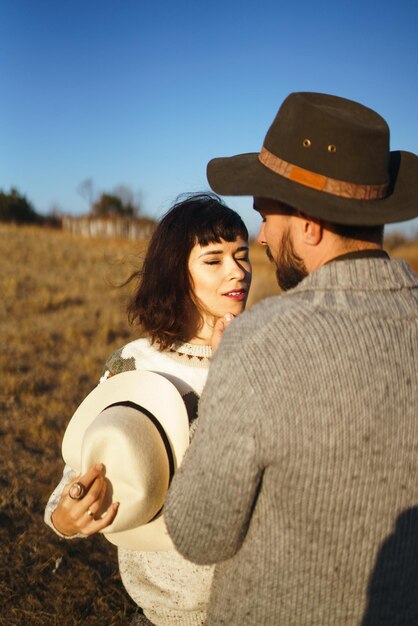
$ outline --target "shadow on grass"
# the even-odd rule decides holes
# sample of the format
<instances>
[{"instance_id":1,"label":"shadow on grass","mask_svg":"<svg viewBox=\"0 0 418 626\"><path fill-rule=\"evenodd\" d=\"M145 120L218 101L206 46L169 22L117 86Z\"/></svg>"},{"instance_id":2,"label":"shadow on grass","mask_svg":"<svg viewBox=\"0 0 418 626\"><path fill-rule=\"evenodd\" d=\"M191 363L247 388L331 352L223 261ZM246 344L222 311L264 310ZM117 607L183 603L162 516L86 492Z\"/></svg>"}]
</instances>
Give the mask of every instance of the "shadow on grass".
<instances>
[{"instance_id":1,"label":"shadow on grass","mask_svg":"<svg viewBox=\"0 0 418 626\"><path fill-rule=\"evenodd\" d=\"M368 603L361 626L418 626L418 506L405 511L398 517L394 531L384 542L378 554L373 572L369 582L368 595Z\"/></svg>"}]
</instances>

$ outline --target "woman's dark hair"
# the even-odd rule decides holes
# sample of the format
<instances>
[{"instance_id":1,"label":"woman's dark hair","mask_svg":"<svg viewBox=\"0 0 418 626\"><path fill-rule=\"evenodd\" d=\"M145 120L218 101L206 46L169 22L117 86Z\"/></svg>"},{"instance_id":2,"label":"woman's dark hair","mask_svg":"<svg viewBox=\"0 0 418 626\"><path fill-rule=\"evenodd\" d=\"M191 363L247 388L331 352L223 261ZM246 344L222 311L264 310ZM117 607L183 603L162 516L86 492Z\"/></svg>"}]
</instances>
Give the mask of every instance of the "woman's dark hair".
<instances>
[{"instance_id":1,"label":"woman's dark hair","mask_svg":"<svg viewBox=\"0 0 418 626\"><path fill-rule=\"evenodd\" d=\"M193 288L188 267L190 252L197 243L203 246L223 240L230 242L240 236L248 242L248 231L243 221L237 213L225 205L217 195L209 193L182 195L160 221L150 241L142 269L132 275L129 280L138 279L138 285L128 306L129 322L138 324L150 338L152 343L157 343L160 350L167 349L172 343L189 341L196 334L201 322L201 317L193 296Z\"/></svg>"}]
</instances>

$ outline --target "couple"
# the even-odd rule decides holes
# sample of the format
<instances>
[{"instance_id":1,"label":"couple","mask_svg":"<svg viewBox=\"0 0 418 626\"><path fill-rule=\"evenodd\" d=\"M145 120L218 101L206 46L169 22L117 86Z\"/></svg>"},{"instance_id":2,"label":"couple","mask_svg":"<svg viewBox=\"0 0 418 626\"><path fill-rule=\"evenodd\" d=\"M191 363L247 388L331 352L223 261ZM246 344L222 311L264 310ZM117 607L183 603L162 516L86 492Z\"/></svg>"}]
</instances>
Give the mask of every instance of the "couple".
<instances>
[{"instance_id":1,"label":"couple","mask_svg":"<svg viewBox=\"0 0 418 626\"><path fill-rule=\"evenodd\" d=\"M325 94L295 93L286 98L266 136L261 152L210 161L207 176L213 189L223 195L251 195L262 219L259 240L277 266L277 279L287 295L266 300L236 320L224 334L199 405L199 425L182 464L172 482L164 508L165 524L178 552L166 553L197 564L195 581L211 580L207 565L216 564L207 608L201 605L202 614L189 623L186 603L182 606L184 618L154 623L258 624L311 625L416 623L418 612L416 541L418 528L416 478L418 467L418 280L406 263L391 260L382 249L383 225L418 216L418 157L407 152L389 152L389 129L380 115L357 103ZM235 309L214 311L198 290L192 262L194 248L189 250L190 289L202 320L211 311L209 327L226 313L240 313L244 300ZM71 497L63 496L51 520L66 535L93 530L111 520L86 520L85 510L78 527L61 526L58 510L72 507ZM222 266L227 243L243 248L247 239L242 230L226 237L219 234L193 243L203 248L216 242ZM231 252L242 274L232 285L233 294L247 289L250 269ZM168 335L195 344L203 339L204 324L197 323L195 335ZM91 488L101 478L92 471L81 479ZM135 367L139 359L126 348L126 356Z\"/></svg>"}]
</instances>

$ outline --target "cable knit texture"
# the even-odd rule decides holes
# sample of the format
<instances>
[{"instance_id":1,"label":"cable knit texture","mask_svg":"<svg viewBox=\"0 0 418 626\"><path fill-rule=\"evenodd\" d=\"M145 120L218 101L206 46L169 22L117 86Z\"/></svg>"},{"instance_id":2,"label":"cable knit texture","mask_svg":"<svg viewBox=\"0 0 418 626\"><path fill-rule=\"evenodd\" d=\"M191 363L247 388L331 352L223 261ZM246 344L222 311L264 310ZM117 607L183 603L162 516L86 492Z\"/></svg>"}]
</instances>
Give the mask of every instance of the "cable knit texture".
<instances>
[{"instance_id":1,"label":"cable knit texture","mask_svg":"<svg viewBox=\"0 0 418 626\"><path fill-rule=\"evenodd\" d=\"M171 486L165 509L165 521L179 553L198 563L217 563L206 625L321 626L359 625L366 626L418 625L418 279L405 262L374 258L333 262L320 268L283 296L269 298L242 315L226 331L216 355L199 405L199 423L195 438Z\"/></svg>"},{"instance_id":2,"label":"cable knit texture","mask_svg":"<svg viewBox=\"0 0 418 626\"><path fill-rule=\"evenodd\" d=\"M157 626L202 626L205 619L214 567L197 565L187 561L175 550L163 552L142 552L118 548L118 554L120 574L125 588L134 601L142 608L147 618ZM135 369L142 369L166 374L173 378L184 399L191 422L190 431L191 438L197 424L197 402L206 381L211 354L210 347L190 344L174 345L171 350L160 352L153 347L145 337L128 344L111 355L106 364L107 369L102 380L111 375ZM62 537L52 525L51 516L58 504L65 486L75 478L75 472L69 467L65 465L63 478L51 496L45 510L45 521L54 531Z\"/></svg>"}]
</instances>

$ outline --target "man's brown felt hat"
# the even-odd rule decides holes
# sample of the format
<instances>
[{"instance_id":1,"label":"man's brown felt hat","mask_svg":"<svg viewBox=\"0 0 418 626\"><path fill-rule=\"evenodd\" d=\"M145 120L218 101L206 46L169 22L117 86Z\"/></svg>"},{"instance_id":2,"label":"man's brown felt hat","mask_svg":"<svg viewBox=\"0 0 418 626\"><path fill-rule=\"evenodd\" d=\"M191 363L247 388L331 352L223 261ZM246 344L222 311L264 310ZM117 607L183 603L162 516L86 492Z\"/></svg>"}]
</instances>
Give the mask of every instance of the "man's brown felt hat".
<instances>
[{"instance_id":1,"label":"man's brown felt hat","mask_svg":"<svg viewBox=\"0 0 418 626\"><path fill-rule=\"evenodd\" d=\"M225 158L217 158L210 161L207 170L208 181L213 190L222 195L246 195L277 200L316 218L339 224L366 225L378 225L411 219L418 216L418 157L413 153L402 151L389 152L389 129L385 120L374 111L356 102L327 94L301 92L290 94L283 103L266 136L260 153L248 153Z\"/></svg>"}]
</instances>

